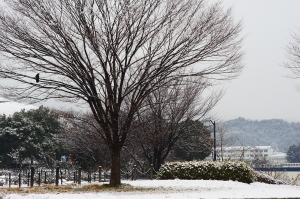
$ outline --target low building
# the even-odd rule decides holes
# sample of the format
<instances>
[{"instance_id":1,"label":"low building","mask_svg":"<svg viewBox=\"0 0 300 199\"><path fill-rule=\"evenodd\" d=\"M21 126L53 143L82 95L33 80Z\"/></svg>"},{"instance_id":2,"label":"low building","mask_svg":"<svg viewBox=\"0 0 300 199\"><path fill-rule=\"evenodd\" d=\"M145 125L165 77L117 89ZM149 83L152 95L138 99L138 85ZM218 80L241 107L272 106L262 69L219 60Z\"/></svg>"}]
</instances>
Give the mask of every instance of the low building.
<instances>
[{"instance_id":1,"label":"low building","mask_svg":"<svg viewBox=\"0 0 300 199\"><path fill-rule=\"evenodd\" d=\"M216 151L217 151L217 160L231 160L242 161L246 161L250 163L254 166L257 166L263 164L281 164L286 162L286 154L284 153L280 153L274 152L273 148L270 146L233 146L229 147L221 147L223 148L218 147Z\"/></svg>"},{"instance_id":2,"label":"low building","mask_svg":"<svg viewBox=\"0 0 300 199\"><path fill-rule=\"evenodd\" d=\"M279 152L275 152L271 157L271 164L283 164L287 163L287 158L286 160L287 154L285 153Z\"/></svg>"}]
</instances>

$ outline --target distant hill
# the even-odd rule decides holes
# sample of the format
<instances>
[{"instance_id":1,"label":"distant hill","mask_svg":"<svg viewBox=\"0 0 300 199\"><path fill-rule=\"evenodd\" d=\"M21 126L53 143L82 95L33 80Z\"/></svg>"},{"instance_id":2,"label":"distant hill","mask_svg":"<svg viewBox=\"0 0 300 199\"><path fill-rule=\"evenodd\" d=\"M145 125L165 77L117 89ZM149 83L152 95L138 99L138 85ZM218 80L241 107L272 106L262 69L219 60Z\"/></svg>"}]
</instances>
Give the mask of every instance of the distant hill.
<instances>
[{"instance_id":1,"label":"distant hill","mask_svg":"<svg viewBox=\"0 0 300 199\"><path fill-rule=\"evenodd\" d=\"M226 127L228 132L226 136L237 138L235 145L267 146L268 145L273 147L276 151L281 152L286 152L289 146L293 144L298 144L300 141L300 123L290 123L283 120L278 119L264 120L259 121L257 120L249 120L242 118L239 118L225 122Z\"/></svg>"},{"instance_id":2,"label":"distant hill","mask_svg":"<svg viewBox=\"0 0 300 199\"><path fill-rule=\"evenodd\" d=\"M9 101L7 99L0 97L0 114L11 115L16 112L21 111L23 109L27 110L39 108L37 106L31 105L22 104L17 102Z\"/></svg>"}]
</instances>

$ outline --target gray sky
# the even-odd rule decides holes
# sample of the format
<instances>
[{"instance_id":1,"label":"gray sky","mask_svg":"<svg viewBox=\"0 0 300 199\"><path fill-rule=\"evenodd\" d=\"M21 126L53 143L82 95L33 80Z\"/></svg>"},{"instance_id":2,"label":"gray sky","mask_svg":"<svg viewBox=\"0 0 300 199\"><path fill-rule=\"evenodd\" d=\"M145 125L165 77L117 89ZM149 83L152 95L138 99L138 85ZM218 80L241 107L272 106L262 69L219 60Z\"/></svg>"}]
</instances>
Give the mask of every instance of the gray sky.
<instances>
[{"instance_id":1,"label":"gray sky","mask_svg":"<svg viewBox=\"0 0 300 199\"><path fill-rule=\"evenodd\" d=\"M284 49L287 44L291 39L290 33L300 28L300 0L220 0L226 6L233 6L233 12L235 19L243 21L243 34L245 37L243 48L245 53L244 62L245 67L240 77L224 85L226 93L214 110L215 116L223 120L234 119L238 117L244 117L248 119L283 119L287 121L300 122L300 92L297 92L295 86L298 81L284 77L291 73L280 65L286 60L286 53ZM44 103L44 105L51 105L51 103ZM56 108L58 104L55 102ZM0 0L1 5L3 0Z\"/></svg>"},{"instance_id":2,"label":"gray sky","mask_svg":"<svg viewBox=\"0 0 300 199\"><path fill-rule=\"evenodd\" d=\"M291 32L296 32L300 27L300 0L221 0L224 5L233 5L233 12L236 20L242 19L243 23L243 34L245 37L243 47L245 54L243 63L245 67L239 78L232 81L225 86L226 92L224 96L214 110L216 117L225 120L234 119L238 117L244 117L248 119L283 119L292 122L300 122L300 92L297 92L295 87L298 81L292 79L286 78L291 72L281 66L284 61L287 61L285 47L291 39Z\"/></svg>"}]
</instances>

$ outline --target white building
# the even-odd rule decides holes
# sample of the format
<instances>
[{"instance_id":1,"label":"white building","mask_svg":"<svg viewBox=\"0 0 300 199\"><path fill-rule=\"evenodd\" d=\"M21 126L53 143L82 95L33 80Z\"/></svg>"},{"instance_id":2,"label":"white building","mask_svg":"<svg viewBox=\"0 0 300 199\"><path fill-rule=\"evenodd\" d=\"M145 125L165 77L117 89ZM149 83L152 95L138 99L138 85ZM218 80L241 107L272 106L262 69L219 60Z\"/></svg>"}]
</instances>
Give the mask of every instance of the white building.
<instances>
[{"instance_id":1,"label":"white building","mask_svg":"<svg viewBox=\"0 0 300 199\"><path fill-rule=\"evenodd\" d=\"M287 158L286 160L287 154L285 153L279 152L275 152L271 157L271 164L282 164L287 163Z\"/></svg>"},{"instance_id":2,"label":"white building","mask_svg":"<svg viewBox=\"0 0 300 199\"><path fill-rule=\"evenodd\" d=\"M229 160L246 161L255 165L260 164L281 164L286 162L286 154L284 153L276 153L271 146L233 146L229 147L224 147L222 148L218 147L217 150L217 160Z\"/></svg>"},{"instance_id":3,"label":"white building","mask_svg":"<svg viewBox=\"0 0 300 199\"><path fill-rule=\"evenodd\" d=\"M221 153L218 155L223 157L223 159L240 160L249 161L247 160L252 160L259 157L263 158L268 158L273 154L273 150L271 146L234 146L232 147L224 147L221 151L220 147L217 151L217 152Z\"/></svg>"}]
</instances>

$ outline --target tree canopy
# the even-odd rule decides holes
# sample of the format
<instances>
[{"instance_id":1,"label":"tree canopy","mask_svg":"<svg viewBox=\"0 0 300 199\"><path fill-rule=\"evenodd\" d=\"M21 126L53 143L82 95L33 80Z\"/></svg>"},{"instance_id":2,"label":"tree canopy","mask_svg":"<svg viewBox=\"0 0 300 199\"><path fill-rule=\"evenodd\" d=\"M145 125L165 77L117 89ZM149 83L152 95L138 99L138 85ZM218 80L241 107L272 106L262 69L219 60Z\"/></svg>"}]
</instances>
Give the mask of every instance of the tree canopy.
<instances>
[{"instance_id":1,"label":"tree canopy","mask_svg":"<svg viewBox=\"0 0 300 199\"><path fill-rule=\"evenodd\" d=\"M287 161L291 163L300 163L300 144L296 145L291 145L288 150L287 153Z\"/></svg>"},{"instance_id":2,"label":"tree canopy","mask_svg":"<svg viewBox=\"0 0 300 199\"><path fill-rule=\"evenodd\" d=\"M58 116L47 108L41 106L37 110L33 109L28 111L23 110L15 113L11 116L2 115L0 119L0 143L1 165L4 166L9 167L13 166L20 167L37 163L41 165L39 166L49 167L53 165L57 159L59 160L62 151L59 149L62 149L59 143L59 136L63 129Z\"/></svg>"},{"instance_id":3,"label":"tree canopy","mask_svg":"<svg viewBox=\"0 0 300 199\"><path fill-rule=\"evenodd\" d=\"M212 146L213 140L211 137L211 133L200 121L196 121L188 120L183 122L182 134L177 143L176 144L174 152L175 153L175 157L179 159L180 160L190 161L195 160L203 160L211 154L212 150Z\"/></svg>"},{"instance_id":4,"label":"tree canopy","mask_svg":"<svg viewBox=\"0 0 300 199\"><path fill-rule=\"evenodd\" d=\"M211 86L213 80L227 80L236 77L242 69L241 60L241 39L239 35L241 28L241 24L234 21L230 9L226 10L218 3L209 3L203 0L63 0L12 0L7 2L10 6L1 9L0 20L0 50L4 59L8 61L2 63L0 67L0 77L16 81L20 84L11 84L2 86L3 91L11 98L24 99L37 101L51 98L74 102L80 101L88 105L95 119L101 127L98 134L104 139L109 148L112 161L110 184L120 184L120 153L137 112L141 107L148 95L161 86L167 85L175 79L195 76L207 81L206 85ZM39 74L39 81L36 81L36 74Z\"/></svg>"}]
</instances>

